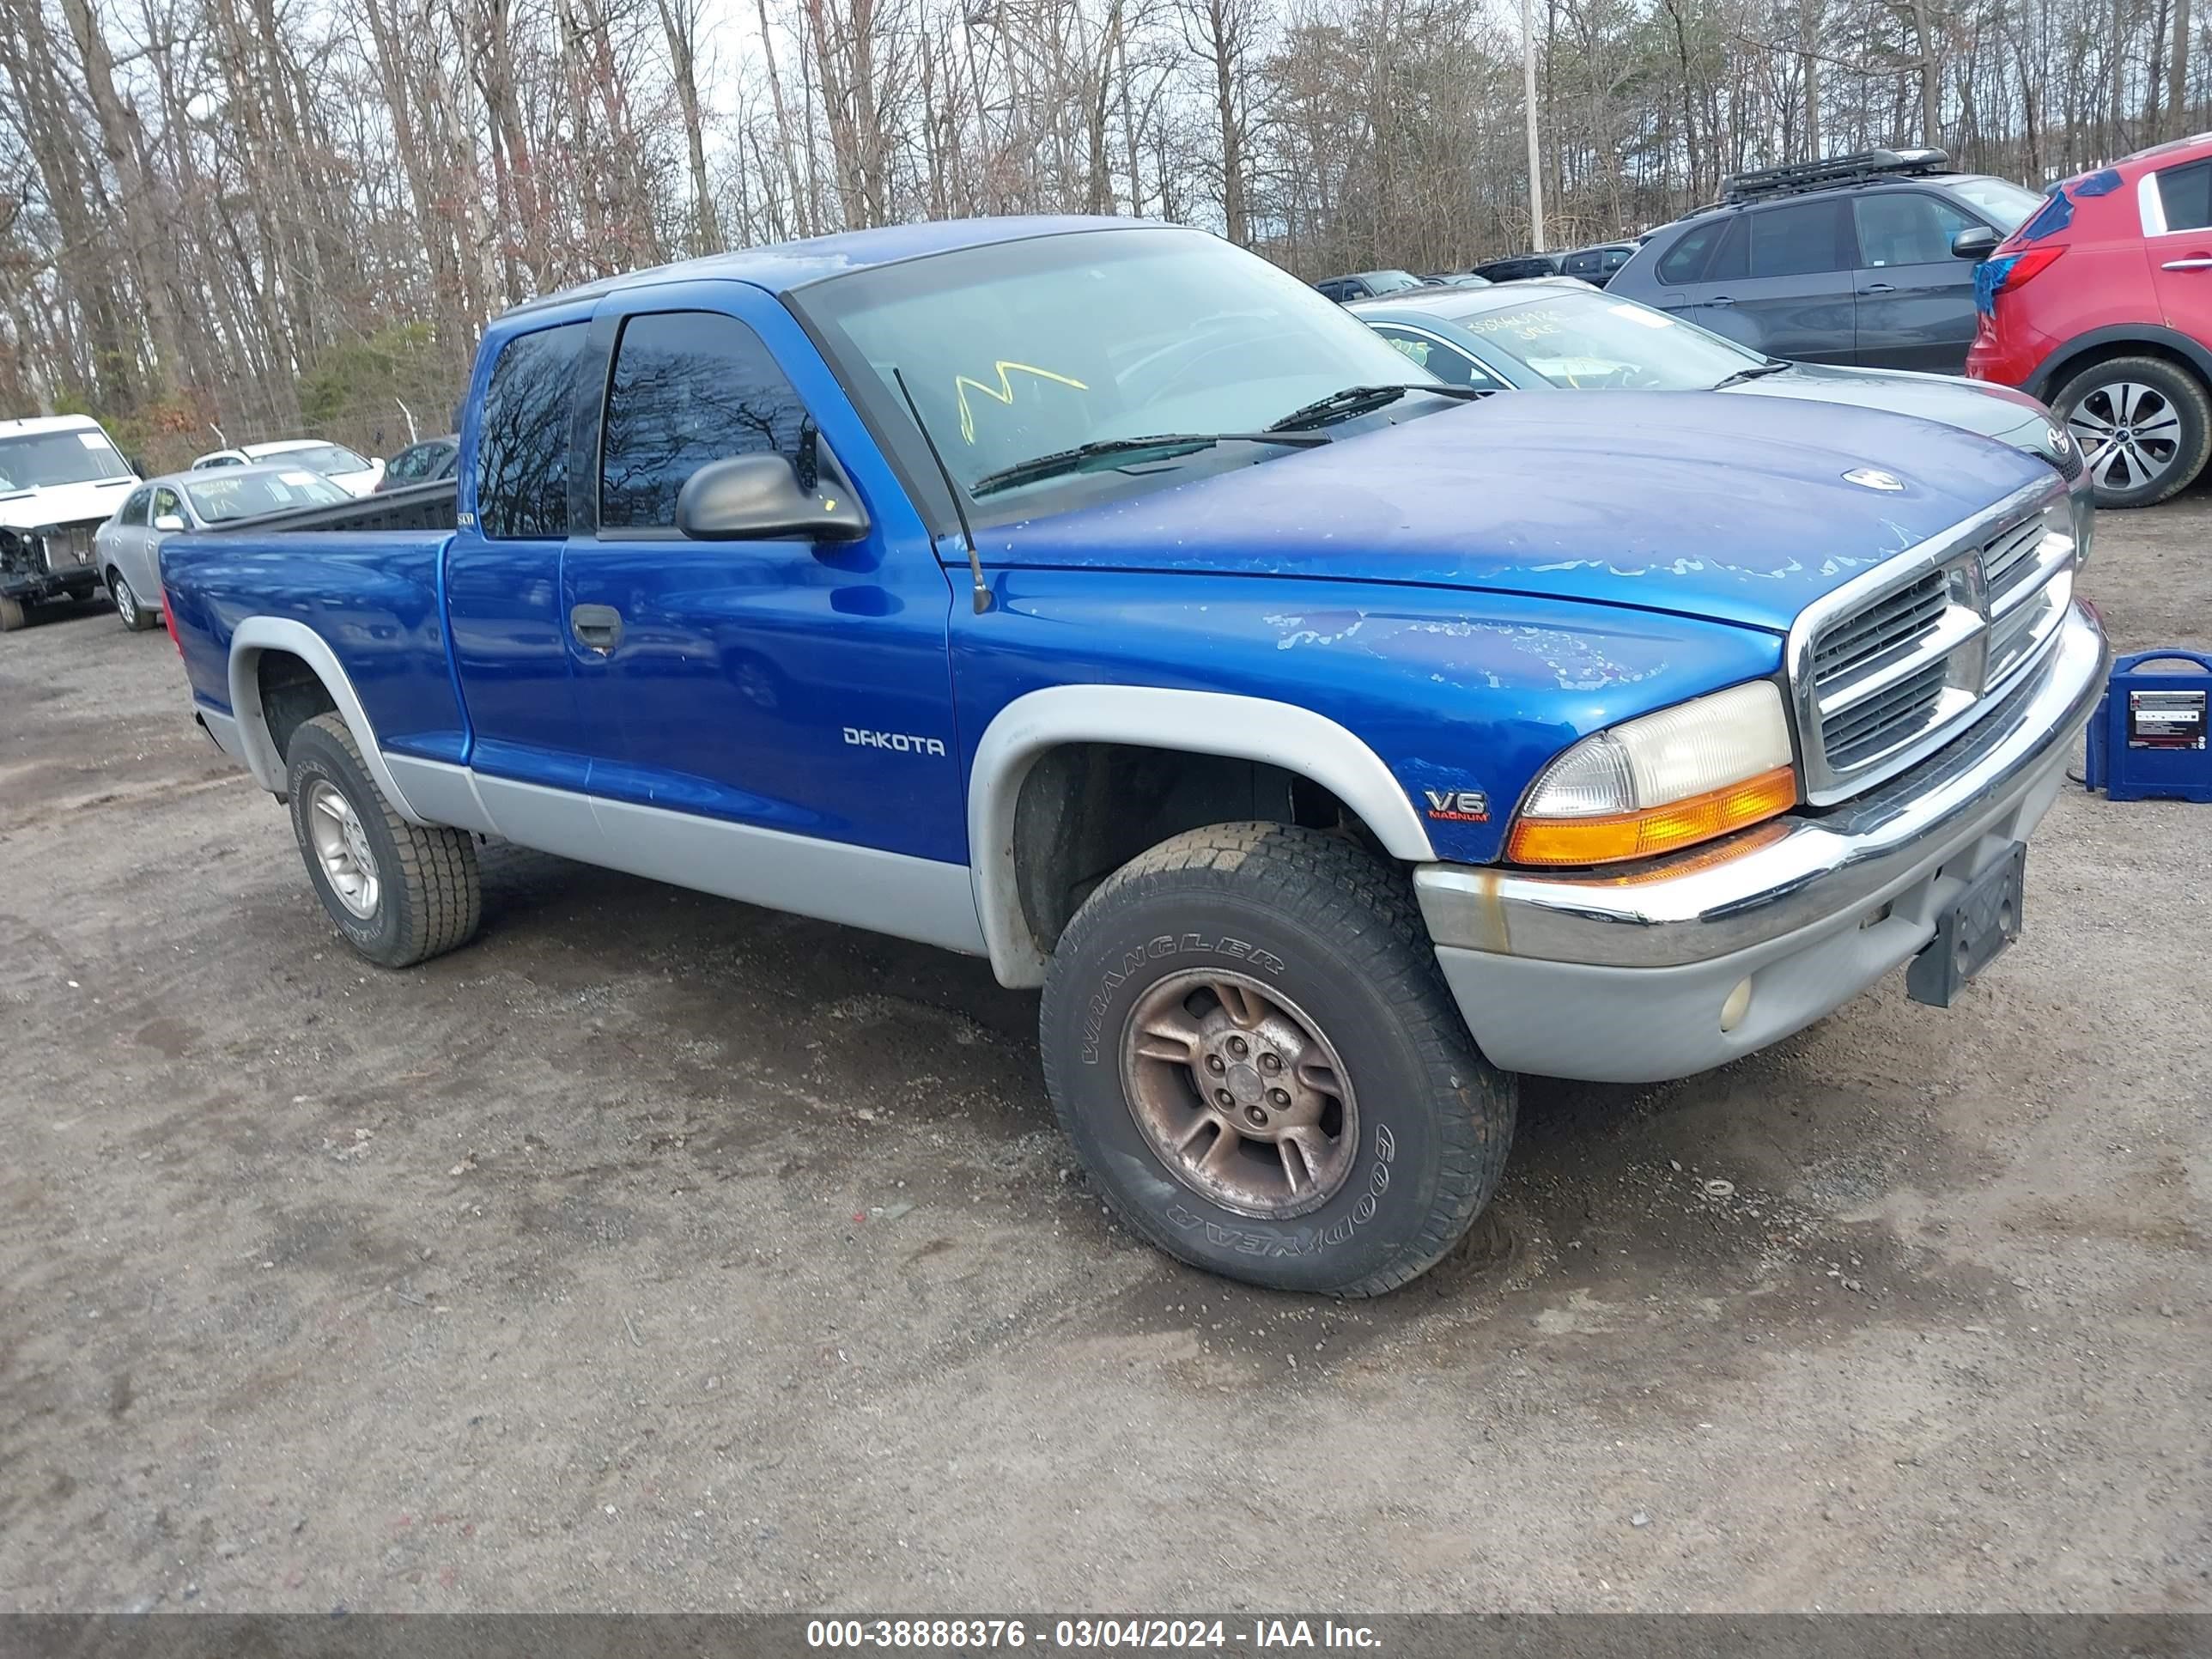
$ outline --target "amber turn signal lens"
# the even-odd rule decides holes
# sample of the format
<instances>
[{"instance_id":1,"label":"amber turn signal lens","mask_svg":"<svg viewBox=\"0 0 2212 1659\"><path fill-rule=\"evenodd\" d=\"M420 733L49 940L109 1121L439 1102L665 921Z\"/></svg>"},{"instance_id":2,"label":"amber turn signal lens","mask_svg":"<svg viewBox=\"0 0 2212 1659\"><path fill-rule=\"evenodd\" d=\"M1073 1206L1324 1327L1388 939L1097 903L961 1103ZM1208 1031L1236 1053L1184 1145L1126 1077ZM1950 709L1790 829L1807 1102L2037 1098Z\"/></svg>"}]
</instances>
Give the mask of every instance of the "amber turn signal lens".
<instances>
[{"instance_id":1,"label":"amber turn signal lens","mask_svg":"<svg viewBox=\"0 0 2212 1659\"><path fill-rule=\"evenodd\" d=\"M1505 850L1508 860L1526 865L1559 866L1598 865L1650 857L1715 838L1786 811L1796 804L1796 784L1793 769L1784 766L1725 787L1638 812L1589 818L1521 819L1515 823Z\"/></svg>"}]
</instances>

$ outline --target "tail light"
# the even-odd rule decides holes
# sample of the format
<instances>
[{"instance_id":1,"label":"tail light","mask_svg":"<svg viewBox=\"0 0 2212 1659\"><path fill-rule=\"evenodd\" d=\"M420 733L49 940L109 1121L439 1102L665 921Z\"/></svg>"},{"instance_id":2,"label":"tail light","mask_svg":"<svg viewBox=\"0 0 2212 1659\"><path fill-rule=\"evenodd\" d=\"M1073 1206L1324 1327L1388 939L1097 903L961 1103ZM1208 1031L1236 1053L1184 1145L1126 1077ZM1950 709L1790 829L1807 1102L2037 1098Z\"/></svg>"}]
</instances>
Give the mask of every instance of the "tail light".
<instances>
[{"instance_id":1,"label":"tail light","mask_svg":"<svg viewBox=\"0 0 2212 1659\"><path fill-rule=\"evenodd\" d=\"M184 648L175 624L168 594L164 585L161 589L161 611L165 628L181 658L184 654Z\"/></svg>"},{"instance_id":2,"label":"tail light","mask_svg":"<svg viewBox=\"0 0 2212 1659\"><path fill-rule=\"evenodd\" d=\"M1975 296L1978 313L1984 316L1993 315L1996 295L2019 289L2055 264L2065 251L2063 246L2028 247L2014 253L1996 255L1982 262L1975 272Z\"/></svg>"}]
</instances>

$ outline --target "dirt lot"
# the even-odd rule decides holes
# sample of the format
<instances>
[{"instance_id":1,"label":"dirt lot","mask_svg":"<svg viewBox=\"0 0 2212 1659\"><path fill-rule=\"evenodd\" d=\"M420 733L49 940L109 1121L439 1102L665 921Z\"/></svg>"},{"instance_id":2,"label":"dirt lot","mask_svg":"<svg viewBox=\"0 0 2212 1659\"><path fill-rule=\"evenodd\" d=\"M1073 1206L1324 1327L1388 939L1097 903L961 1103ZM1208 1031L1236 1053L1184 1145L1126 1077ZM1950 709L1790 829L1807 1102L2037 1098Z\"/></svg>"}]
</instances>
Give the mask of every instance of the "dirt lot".
<instances>
[{"instance_id":1,"label":"dirt lot","mask_svg":"<svg viewBox=\"0 0 2212 1659\"><path fill-rule=\"evenodd\" d=\"M1908 1005L1897 981L1779 1048L1716 1075L1650 1090L1533 1083L1504 1192L1462 1252L1408 1291L1355 1305L1251 1293L1176 1267L1109 1224L1066 1157L1036 1079L1034 998L997 989L982 965L500 848L487 856L484 937L427 969L392 975L358 964L321 919L281 813L191 727L172 647L91 609L0 642L0 1608L1850 1608L2212 1609L2212 808L2063 798L2029 860L2029 934L1948 1014ZM2088 584L2120 646L2212 642L2212 497L2107 520Z\"/></svg>"}]
</instances>

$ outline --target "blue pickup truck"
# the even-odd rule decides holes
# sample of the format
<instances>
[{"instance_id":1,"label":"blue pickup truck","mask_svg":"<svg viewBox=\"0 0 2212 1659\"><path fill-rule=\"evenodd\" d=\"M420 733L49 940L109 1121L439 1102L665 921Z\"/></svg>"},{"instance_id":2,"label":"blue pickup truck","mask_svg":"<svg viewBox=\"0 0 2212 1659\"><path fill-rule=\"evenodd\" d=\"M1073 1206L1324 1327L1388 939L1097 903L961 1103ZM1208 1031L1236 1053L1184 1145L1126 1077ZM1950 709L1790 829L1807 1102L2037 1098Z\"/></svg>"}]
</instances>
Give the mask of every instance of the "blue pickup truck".
<instances>
[{"instance_id":1,"label":"blue pickup truck","mask_svg":"<svg viewBox=\"0 0 2212 1659\"><path fill-rule=\"evenodd\" d=\"M2007 445L1899 415L1691 392L1496 399L1431 380L1354 317L1260 259L1200 232L1055 218L913 226L709 258L599 283L520 307L487 329L466 400L457 481L357 503L349 528L253 528L171 540L162 583L201 722L289 810L310 879L332 922L368 960L398 968L459 946L478 926L477 839L490 836L724 896L987 957L1004 984L1042 988L1040 1043L1048 1093L1087 1170L1133 1228L1187 1261L1263 1285L1349 1295L1388 1291L1441 1258L1493 1194L1515 1125L1517 1073L1630 1081L1684 1077L1776 1042L1906 963L1911 994L1942 1005L2019 930L2022 857L2100 689L2106 644L2074 587L2086 539L2056 471Z\"/></svg>"}]
</instances>

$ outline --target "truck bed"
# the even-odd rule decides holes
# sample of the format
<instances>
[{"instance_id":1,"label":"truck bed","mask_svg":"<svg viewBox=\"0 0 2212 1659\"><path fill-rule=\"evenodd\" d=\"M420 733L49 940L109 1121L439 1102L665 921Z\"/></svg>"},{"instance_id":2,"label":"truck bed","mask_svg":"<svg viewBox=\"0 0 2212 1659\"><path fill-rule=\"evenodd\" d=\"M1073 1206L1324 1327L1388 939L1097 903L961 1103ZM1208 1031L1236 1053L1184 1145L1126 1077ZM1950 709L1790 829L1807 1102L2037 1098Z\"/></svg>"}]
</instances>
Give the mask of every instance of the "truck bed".
<instances>
[{"instance_id":1,"label":"truck bed","mask_svg":"<svg viewBox=\"0 0 2212 1659\"><path fill-rule=\"evenodd\" d=\"M210 526L206 533L272 533L326 530L362 531L452 531L457 527L457 495L455 480L449 477L373 495L338 505L302 507L252 518L230 526Z\"/></svg>"}]
</instances>

